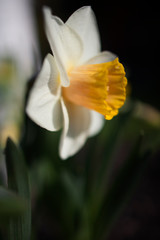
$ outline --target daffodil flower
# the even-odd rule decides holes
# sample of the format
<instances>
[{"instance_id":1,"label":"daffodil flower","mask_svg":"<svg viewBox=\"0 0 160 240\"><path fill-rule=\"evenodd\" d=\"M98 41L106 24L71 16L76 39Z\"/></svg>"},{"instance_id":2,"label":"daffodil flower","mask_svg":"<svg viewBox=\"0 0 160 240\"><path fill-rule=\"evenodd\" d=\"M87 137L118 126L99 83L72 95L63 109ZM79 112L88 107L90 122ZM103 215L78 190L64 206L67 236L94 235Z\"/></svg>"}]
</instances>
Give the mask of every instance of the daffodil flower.
<instances>
[{"instance_id":1,"label":"daffodil flower","mask_svg":"<svg viewBox=\"0 0 160 240\"><path fill-rule=\"evenodd\" d=\"M30 93L29 99L27 107L27 112L31 119L40 126L51 131L56 131L63 127L59 150L61 159L65 159L75 154L85 143L87 138L96 134L100 131L104 123L104 119L109 120L118 113L118 109L123 105L126 97L126 81L124 67L119 63L118 59L115 55L108 51L100 52L100 39L95 17L91 7L87 6L79 9L71 15L65 23L59 18L51 14L51 10L45 7L44 12L46 32L53 55L48 54L45 59L41 70Z\"/></svg>"},{"instance_id":2,"label":"daffodil flower","mask_svg":"<svg viewBox=\"0 0 160 240\"><path fill-rule=\"evenodd\" d=\"M32 7L32 2L27 0L0 0L0 148L4 148L6 144L6 140L9 136L16 142L18 142L21 136L21 129L23 118L23 113L24 101L26 82L33 74L36 70L40 64L40 58L37 35L36 33L35 18Z\"/></svg>"}]
</instances>

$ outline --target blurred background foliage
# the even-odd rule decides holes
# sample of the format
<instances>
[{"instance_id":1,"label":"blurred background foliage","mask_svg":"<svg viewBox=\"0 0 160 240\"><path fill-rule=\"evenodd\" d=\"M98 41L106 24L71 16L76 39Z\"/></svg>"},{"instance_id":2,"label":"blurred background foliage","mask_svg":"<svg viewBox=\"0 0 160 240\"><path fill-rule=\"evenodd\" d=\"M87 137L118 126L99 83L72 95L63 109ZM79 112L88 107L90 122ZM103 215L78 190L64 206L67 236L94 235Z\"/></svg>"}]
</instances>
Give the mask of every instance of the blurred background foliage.
<instances>
[{"instance_id":1,"label":"blurred background foliage","mask_svg":"<svg viewBox=\"0 0 160 240\"><path fill-rule=\"evenodd\" d=\"M159 224L159 203L160 199L159 186L160 177L159 173L160 167L160 105L158 87L158 57L159 35L157 30L159 21L158 8L153 4L147 3L143 4L123 3L117 4L109 2L97 1L34 0L30 0L36 23L41 57L34 65L39 65L38 61L42 61L44 57L50 50L44 31L42 11L42 6L46 5L51 7L54 14L65 20L77 9L84 5L91 5L97 18L102 44L102 50L109 50L117 54L126 69L128 81L128 99L118 115L110 121L106 121L105 126L99 135L88 140L86 145L79 153L65 161L60 160L57 149L59 142L60 132L49 132L37 126L25 115L22 109L20 113L23 124L16 123L19 127L20 137L15 139L11 136L14 141L8 139L4 153L4 145L1 145L0 172L0 239L25 240L29 239L38 240L48 240L52 239L61 240L65 239L72 240L93 240L156 239L160 239ZM16 96L11 87L10 82L2 79L17 79L10 76L11 71L7 69L7 75L3 64L0 78L0 90L1 108L7 110L3 102L6 98L4 87ZM36 67L32 74L32 79L26 84L26 97L38 71ZM16 87L16 82L12 81L12 85ZM12 100L12 104L20 101ZM10 121L12 116L7 115ZM3 129L0 124L1 134Z\"/></svg>"}]
</instances>

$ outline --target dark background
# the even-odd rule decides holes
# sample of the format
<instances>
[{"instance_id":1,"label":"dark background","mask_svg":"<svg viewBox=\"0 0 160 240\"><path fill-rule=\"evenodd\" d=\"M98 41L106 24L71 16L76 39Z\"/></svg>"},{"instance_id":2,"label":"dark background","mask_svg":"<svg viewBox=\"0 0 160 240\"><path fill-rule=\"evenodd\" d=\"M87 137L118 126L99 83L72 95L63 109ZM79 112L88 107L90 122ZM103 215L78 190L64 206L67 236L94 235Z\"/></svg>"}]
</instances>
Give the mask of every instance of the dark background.
<instances>
[{"instance_id":1,"label":"dark background","mask_svg":"<svg viewBox=\"0 0 160 240\"><path fill-rule=\"evenodd\" d=\"M34 5L37 18L38 33L40 38L40 46L43 60L49 49L49 46L45 36L43 25L42 10L42 5L51 6L53 14L58 16L64 21L77 9L85 5L91 5L96 15L100 33L102 45L102 50L107 50L111 51L119 56L120 60L125 66L127 73L128 80L131 91L130 93L133 100L139 100L150 104L154 107L160 110L159 89L159 52L160 35L159 30L160 22L158 1L157 5L151 1L147 1L143 4L138 4L134 1L122 2L118 4L114 1L89 1L71 1L59 0L55 1L51 0L35 0ZM157 154L151 161L132 199L115 226L110 236L110 240L121 240L156 239L160 239L160 223L159 219L160 213L159 205L160 199L159 188L160 176L160 166L159 162L160 158L160 153Z\"/></svg>"}]
</instances>

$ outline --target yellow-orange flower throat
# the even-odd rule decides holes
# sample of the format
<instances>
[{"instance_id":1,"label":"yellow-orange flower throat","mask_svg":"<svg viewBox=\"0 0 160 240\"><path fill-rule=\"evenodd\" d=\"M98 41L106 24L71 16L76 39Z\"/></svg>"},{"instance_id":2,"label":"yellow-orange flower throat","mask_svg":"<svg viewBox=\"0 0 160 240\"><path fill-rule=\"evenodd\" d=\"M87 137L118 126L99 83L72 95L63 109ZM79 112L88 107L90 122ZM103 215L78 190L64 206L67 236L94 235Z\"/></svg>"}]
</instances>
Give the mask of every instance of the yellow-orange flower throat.
<instances>
[{"instance_id":1,"label":"yellow-orange flower throat","mask_svg":"<svg viewBox=\"0 0 160 240\"><path fill-rule=\"evenodd\" d=\"M70 87L63 88L62 93L64 99L75 104L94 110L104 115L105 119L110 120L114 116L118 114L118 109L123 105L126 98L126 90L127 80L125 76L124 66L118 61L118 57L116 59L110 62L103 63L97 64L84 65L76 67L69 73L70 83Z\"/></svg>"}]
</instances>

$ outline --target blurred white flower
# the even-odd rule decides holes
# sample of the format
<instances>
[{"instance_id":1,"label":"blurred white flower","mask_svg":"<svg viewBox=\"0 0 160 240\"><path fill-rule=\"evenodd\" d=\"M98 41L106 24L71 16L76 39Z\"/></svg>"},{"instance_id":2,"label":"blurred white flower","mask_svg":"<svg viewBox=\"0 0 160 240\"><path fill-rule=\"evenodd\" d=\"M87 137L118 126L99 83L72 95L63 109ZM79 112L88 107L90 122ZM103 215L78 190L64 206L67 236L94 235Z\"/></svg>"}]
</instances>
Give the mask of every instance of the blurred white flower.
<instances>
[{"instance_id":1,"label":"blurred white flower","mask_svg":"<svg viewBox=\"0 0 160 240\"><path fill-rule=\"evenodd\" d=\"M4 146L6 138L9 136L13 138L15 141L18 140L19 132L19 125L21 121L22 117L22 107L24 102L25 90L26 81L33 75L39 63L39 58L38 43L36 35L36 31L33 12L32 5L30 0L0 0L0 145Z\"/></svg>"},{"instance_id":2,"label":"blurred white flower","mask_svg":"<svg viewBox=\"0 0 160 240\"><path fill-rule=\"evenodd\" d=\"M32 0L0 0L0 37L1 35L0 44L0 59L7 59L5 58L11 59L16 62L18 69L22 73L25 78L31 77L35 70L35 66L39 60L38 41L37 40L35 24L32 6Z\"/></svg>"},{"instance_id":3,"label":"blurred white flower","mask_svg":"<svg viewBox=\"0 0 160 240\"><path fill-rule=\"evenodd\" d=\"M63 127L59 150L61 158L65 159L74 154L83 146L87 138L98 133L104 124L104 115L106 119L110 119L118 113L118 109L123 105L126 97L126 81L124 68L119 62L115 55L109 52L100 52L100 40L95 17L91 7L82 7L71 15L65 24L57 17L52 15L50 9L44 7L44 12L47 37L54 55L48 54L45 59L40 73L31 91L27 107L27 112L31 119L41 126L51 131L56 131Z\"/></svg>"}]
</instances>

